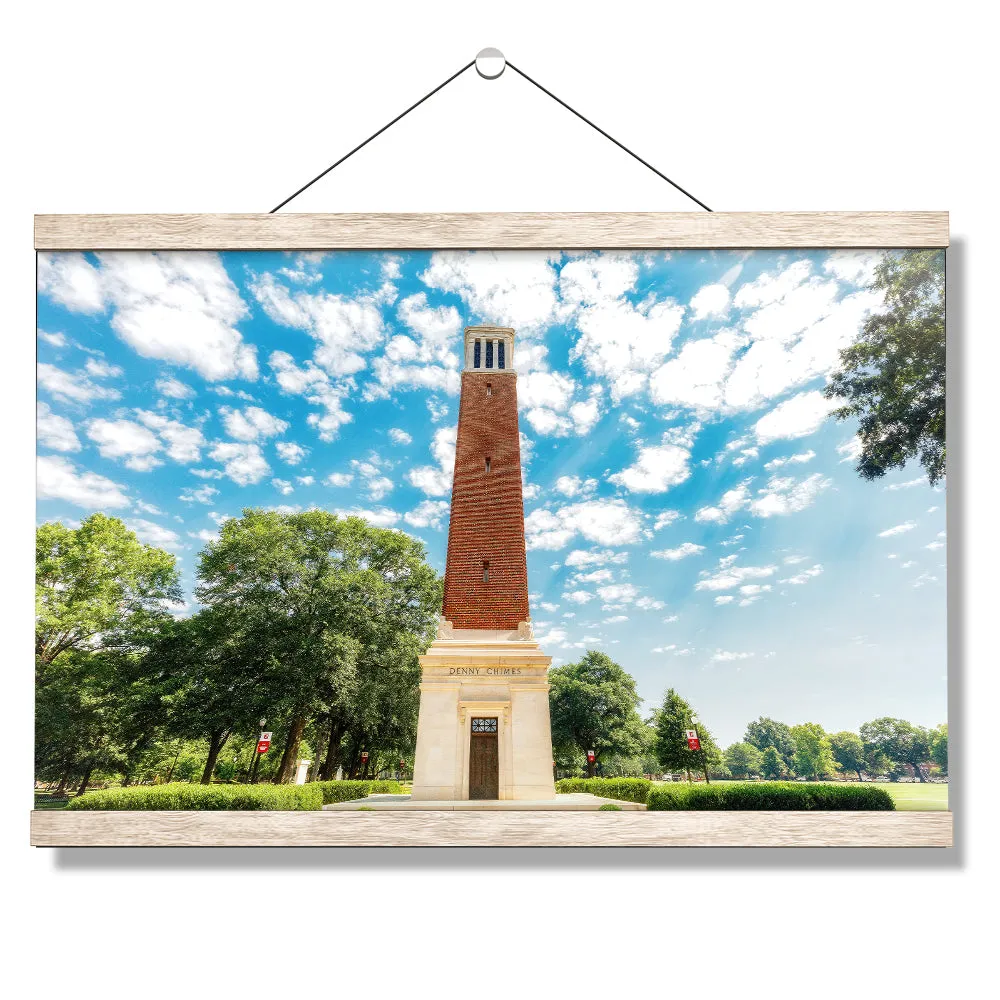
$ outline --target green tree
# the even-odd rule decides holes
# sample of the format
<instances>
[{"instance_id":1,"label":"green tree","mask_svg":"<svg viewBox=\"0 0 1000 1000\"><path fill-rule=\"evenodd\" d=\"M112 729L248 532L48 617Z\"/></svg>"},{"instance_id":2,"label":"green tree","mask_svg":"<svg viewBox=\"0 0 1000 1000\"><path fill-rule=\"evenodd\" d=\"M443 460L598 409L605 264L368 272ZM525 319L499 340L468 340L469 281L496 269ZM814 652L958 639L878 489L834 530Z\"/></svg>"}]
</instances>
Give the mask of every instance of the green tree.
<instances>
[{"instance_id":1,"label":"green tree","mask_svg":"<svg viewBox=\"0 0 1000 1000\"><path fill-rule=\"evenodd\" d=\"M862 770L865 765L864 748L861 738L856 734L847 730L832 734L828 737L832 754L835 761L842 770L855 772L860 782L862 779Z\"/></svg>"},{"instance_id":2,"label":"green tree","mask_svg":"<svg viewBox=\"0 0 1000 1000\"><path fill-rule=\"evenodd\" d=\"M921 783L927 780L922 767L930 761L932 735L928 730L897 718L883 717L864 724L859 732L867 754L880 755L893 764L910 766Z\"/></svg>"},{"instance_id":3,"label":"green tree","mask_svg":"<svg viewBox=\"0 0 1000 1000\"><path fill-rule=\"evenodd\" d=\"M763 776L769 779L776 780L782 777L785 772L786 765L777 749L773 746L769 746L763 751L761 763L761 772Z\"/></svg>"},{"instance_id":4,"label":"green tree","mask_svg":"<svg viewBox=\"0 0 1000 1000\"><path fill-rule=\"evenodd\" d=\"M774 747L780 755L786 768L791 767L795 751L795 743L789 727L785 724L763 716L747 725L743 740L763 752L769 747Z\"/></svg>"},{"instance_id":5,"label":"green tree","mask_svg":"<svg viewBox=\"0 0 1000 1000\"><path fill-rule=\"evenodd\" d=\"M653 723L656 734L655 751L658 760L665 771L686 773L689 779L692 771L704 773L707 779L709 769L722 764L722 754L707 727L701 720L695 722L696 715L693 708L670 687L665 694L663 703L654 715ZM699 735L700 751L690 750L684 732L695 728Z\"/></svg>"},{"instance_id":6,"label":"green tree","mask_svg":"<svg viewBox=\"0 0 1000 1000\"><path fill-rule=\"evenodd\" d=\"M168 605L182 598L173 554L143 543L120 520L97 512L86 518L76 530L55 522L46 522L36 531L36 619L35 632L36 660L46 666L67 651L135 645L142 637L155 632L168 612Z\"/></svg>"},{"instance_id":7,"label":"green tree","mask_svg":"<svg viewBox=\"0 0 1000 1000\"><path fill-rule=\"evenodd\" d=\"M805 723L790 728L796 747L793 762L795 773L810 780L816 780L827 774L832 774L836 768L829 739L822 726L815 723Z\"/></svg>"},{"instance_id":8,"label":"green tree","mask_svg":"<svg viewBox=\"0 0 1000 1000\"><path fill-rule=\"evenodd\" d=\"M840 369L834 373L825 392L828 398L847 401L834 412L838 419L858 418L861 449L856 471L868 481L884 476L888 470L902 467L910 458L918 457L933 485L944 477L946 470L945 411L945 256L942 250L909 250L886 253L876 268L872 288L884 293L886 308L869 316L858 339L841 352Z\"/></svg>"},{"instance_id":9,"label":"green tree","mask_svg":"<svg viewBox=\"0 0 1000 1000\"><path fill-rule=\"evenodd\" d=\"M637 694L634 679L605 653L589 650L580 661L549 670L551 723L553 744L563 756L573 747L583 752L594 750L595 760L587 764L588 777L594 777L597 761L616 756L631 757L642 753L645 747L645 727L637 712L641 700Z\"/></svg>"},{"instance_id":10,"label":"green tree","mask_svg":"<svg viewBox=\"0 0 1000 1000\"><path fill-rule=\"evenodd\" d=\"M932 731L931 736L930 756L932 761L940 767L943 774L948 775L948 724L941 724Z\"/></svg>"},{"instance_id":11,"label":"green tree","mask_svg":"<svg viewBox=\"0 0 1000 1000\"><path fill-rule=\"evenodd\" d=\"M246 508L241 517L224 523L218 540L205 546L199 564L198 600L220 615L237 634L254 639L256 651L241 647L262 676L269 703L267 718L278 713L289 720L275 780L289 780L307 724L318 717L325 717L337 748L350 723L360 727L363 740L376 721L403 669L410 715L416 713L417 657L430 642L440 606L441 580L426 562L423 544L402 532L374 527L357 517L342 518L319 509L292 514Z\"/></svg>"},{"instance_id":12,"label":"green tree","mask_svg":"<svg viewBox=\"0 0 1000 1000\"><path fill-rule=\"evenodd\" d=\"M759 750L748 742L737 742L727 748L724 754L725 763L732 775L744 779L750 775L760 774L763 766L763 756Z\"/></svg>"}]
</instances>

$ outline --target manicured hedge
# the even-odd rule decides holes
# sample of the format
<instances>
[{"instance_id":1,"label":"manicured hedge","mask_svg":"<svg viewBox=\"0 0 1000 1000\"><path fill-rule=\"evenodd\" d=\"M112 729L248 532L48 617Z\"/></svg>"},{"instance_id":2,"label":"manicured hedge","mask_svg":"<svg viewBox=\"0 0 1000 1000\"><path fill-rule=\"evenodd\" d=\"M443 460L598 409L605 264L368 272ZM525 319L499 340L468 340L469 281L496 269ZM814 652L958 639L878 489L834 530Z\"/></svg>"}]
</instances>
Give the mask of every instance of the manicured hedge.
<instances>
[{"instance_id":1,"label":"manicured hedge","mask_svg":"<svg viewBox=\"0 0 1000 1000\"><path fill-rule=\"evenodd\" d=\"M327 804L363 798L370 794L401 794L404 790L399 782L392 780L371 781L351 780L325 781L312 783L321 790L323 804Z\"/></svg>"},{"instance_id":2,"label":"manicured hedge","mask_svg":"<svg viewBox=\"0 0 1000 1000\"><path fill-rule=\"evenodd\" d=\"M595 778L589 779L567 778L556 782L556 793L588 793L601 797L640 803L645 803L653 785L650 780L638 778Z\"/></svg>"},{"instance_id":3,"label":"manicured hedge","mask_svg":"<svg viewBox=\"0 0 1000 1000\"><path fill-rule=\"evenodd\" d=\"M665 785L652 788L646 803L649 810L793 810L797 811L820 810L856 811L861 810L893 810L895 806L892 798L885 790L868 785L852 784L839 785L786 782L732 782L734 783L700 785Z\"/></svg>"},{"instance_id":4,"label":"manicured hedge","mask_svg":"<svg viewBox=\"0 0 1000 1000\"><path fill-rule=\"evenodd\" d=\"M269 811L319 810L323 803L323 794L316 782L303 785L205 785L177 782L156 786L134 786L93 791L70 801L67 808L82 810L263 810Z\"/></svg>"}]
</instances>

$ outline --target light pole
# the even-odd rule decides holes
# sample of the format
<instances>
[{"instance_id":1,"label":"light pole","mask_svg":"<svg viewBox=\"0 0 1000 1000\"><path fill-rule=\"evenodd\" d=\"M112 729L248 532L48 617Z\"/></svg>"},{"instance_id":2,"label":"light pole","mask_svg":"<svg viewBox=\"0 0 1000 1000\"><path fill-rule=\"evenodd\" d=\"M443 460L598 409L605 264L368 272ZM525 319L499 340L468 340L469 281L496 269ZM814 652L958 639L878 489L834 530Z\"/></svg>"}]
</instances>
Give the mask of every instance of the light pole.
<instances>
[{"instance_id":1,"label":"light pole","mask_svg":"<svg viewBox=\"0 0 1000 1000\"><path fill-rule=\"evenodd\" d=\"M257 745L255 742L254 749L254 755L249 782L252 784L256 783L257 776L261 754L257 752ZM266 718L262 717L259 721L260 731L263 732L263 728L266 723Z\"/></svg>"}]
</instances>

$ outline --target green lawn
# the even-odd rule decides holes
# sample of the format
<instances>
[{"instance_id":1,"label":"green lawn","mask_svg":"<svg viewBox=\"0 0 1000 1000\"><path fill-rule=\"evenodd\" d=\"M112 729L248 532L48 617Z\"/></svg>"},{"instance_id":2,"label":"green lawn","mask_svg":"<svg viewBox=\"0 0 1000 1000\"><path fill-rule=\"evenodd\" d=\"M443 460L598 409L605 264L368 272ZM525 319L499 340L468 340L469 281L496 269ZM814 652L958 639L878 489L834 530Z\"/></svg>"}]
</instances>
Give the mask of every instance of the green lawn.
<instances>
[{"instance_id":1,"label":"green lawn","mask_svg":"<svg viewBox=\"0 0 1000 1000\"><path fill-rule=\"evenodd\" d=\"M897 811L948 811L948 783L906 783L878 782L875 786L883 789L893 797ZM722 784L735 783L731 781L717 780L712 784Z\"/></svg>"}]
</instances>

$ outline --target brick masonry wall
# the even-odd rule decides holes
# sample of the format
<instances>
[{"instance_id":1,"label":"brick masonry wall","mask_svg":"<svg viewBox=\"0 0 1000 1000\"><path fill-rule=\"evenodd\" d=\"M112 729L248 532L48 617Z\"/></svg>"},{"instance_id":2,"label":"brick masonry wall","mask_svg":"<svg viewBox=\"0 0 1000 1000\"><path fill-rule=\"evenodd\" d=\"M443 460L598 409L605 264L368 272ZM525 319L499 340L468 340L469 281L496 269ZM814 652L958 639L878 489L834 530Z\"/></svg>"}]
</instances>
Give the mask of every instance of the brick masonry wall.
<instances>
[{"instance_id":1,"label":"brick masonry wall","mask_svg":"<svg viewBox=\"0 0 1000 1000\"><path fill-rule=\"evenodd\" d=\"M457 628L512 629L529 617L522 486L515 372L463 371L461 391L443 603L443 616ZM489 580L483 581L483 561L489 562ZM490 472L485 471L485 458L491 459Z\"/></svg>"}]
</instances>

